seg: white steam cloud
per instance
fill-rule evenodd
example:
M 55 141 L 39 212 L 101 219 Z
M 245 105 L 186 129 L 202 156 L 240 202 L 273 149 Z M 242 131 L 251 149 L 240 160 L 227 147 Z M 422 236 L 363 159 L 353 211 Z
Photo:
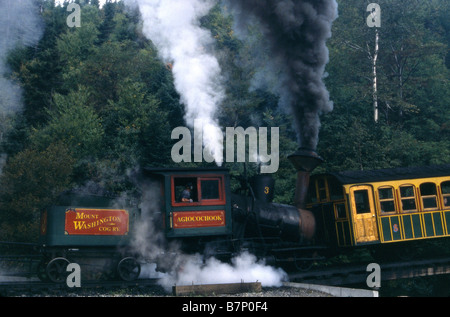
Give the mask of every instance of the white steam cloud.
M 0 142 L 2 142 L 5 134 L 9 128 L 9 118 L 16 113 L 23 109 L 22 100 L 22 90 L 16 83 L 7 78 L 9 70 L 7 66 L 7 55 L 14 48 L 24 46 L 32 46 L 38 43 L 43 33 L 43 24 L 39 15 L 39 8 L 34 0 L 0 0 L 0 28 L 1 32 L 0 43 Z M 7 157 L 0 152 L 0 175 L 4 163 Z
M 223 146 L 221 142 L 223 137 L 217 121 L 216 114 L 218 108 L 224 98 L 224 90 L 221 84 L 221 69 L 218 61 L 213 52 L 214 40 L 210 32 L 201 27 L 200 19 L 209 13 L 215 2 L 211 0 L 128 0 L 128 3 L 138 5 L 143 19 L 143 32 L 155 45 L 162 60 L 172 69 L 176 89 L 181 97 L 181 101 L 185 107 L 185 120 L 189 127 L 194 128 L 194 120 L 200 120 L 206 129 L 203 139 L 204 145 L 219 165 L 223 160 Z
M 186 256 L 183 264 L 179 267 L 179 271 L 174 274 L 167 274 L 161 279 L 161 284 L 167 289 L 174 285 L 191 285 L 235 283 L 246 282 L 261 282 L 262 286 L 269 287 L 273 286 L 277 287 L 281 286 L 283 281 L 287 279 L 287 275 L 283 270 L 274 268 L 265 264 L 264 261 L 258 261 L 254 255 L 245 252 L 231 260 L 231 264 L 222 262 L 214 258 L 209 258 L 203 264 L 203 259 L 201 255 Z
M 7 54 L 14 48 L 22 46 L 34 46 L 39 40 L 43 33 L 43 25 L 38 13 L 39 9 L 32 0 L 2 0 L 0 3 L 0 28 L 2 31 L 2 35 L 0 39 L 0 111 L 2 116 L 16 112 L 22 109 L 21 95 L 21 91 L 20 87 L 6 78 L 5 75 L 8 70 L 6 63 Z
M 131 238 L 131 243 L 133 250 L 142 256 L 146 261 L 158 261 L 159 258 L 167 258 L 169 263 L 163 263 L 163 266 L 170 266 L 170 261 L 168 258 L 167 254 L 177 253 L 178 249 L 176 245 L 172 245 L 168 246 L 165 239 L 163 230 L 157 230 L 162 227 L 162 224 L 158 224 L 158 219 L 162 219 L 160 204 L 160 200 L 162 199 L 159 189 L 159 185 L 152 182 L 141 184 L 142 188 L 142 195 L 139 207 L 141 214 L 138 221 L 133 228 L 133 235 Z

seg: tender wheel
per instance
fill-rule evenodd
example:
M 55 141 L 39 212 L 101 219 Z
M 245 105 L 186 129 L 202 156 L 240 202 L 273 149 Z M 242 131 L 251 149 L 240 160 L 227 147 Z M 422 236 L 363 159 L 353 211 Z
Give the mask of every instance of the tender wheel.
M 118 263 L 117 270 L 118 275 L 122 280 L 127 281 L 131 281 L 136 280 L 139 276 L 141 271 L 141 267 L 139 263 L 132 257 L 128 257 L 123 259 Z
M 65 282 L 68 275 L 67 268 L 67 266 L 71 263 L 65 258 L 60 257 L 58 258 L 52 259 L 47 265 L 46 269 L 46 273 L 49 280 L 55 283 L 63 283 Z

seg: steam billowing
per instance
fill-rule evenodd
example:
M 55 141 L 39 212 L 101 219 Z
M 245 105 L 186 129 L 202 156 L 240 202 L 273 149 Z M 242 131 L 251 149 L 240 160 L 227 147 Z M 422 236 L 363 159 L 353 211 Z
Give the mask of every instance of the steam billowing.
M 0 39 L 0 109 L 2 116 L 10 114 L 21 110 L 22 105 L 21 98 L 21 91 L 18 85 L 5 78 L 7 71 L 6 61 L 7 55 L 11 50 L 19 46 L 34 46 L 39 40 L 43 33 L 43 27 L 39 15 L 39 9 L 32 0 L 2 0 L 0 3 L 0 28 L 2 31 L 2 36 Z
M 231 264 L 221 262 L 214 258 L 208 258 L 204 264 L 201 255 L 186 256 L 183 264 L 179 272 L 175 275 L 165 275 L 160 283 L 167 289 L 173 285 L 210 284 L 238 283 L 243 282 L 254 282 L 259 281 L 264 287 L 278 287 L 282 285 L 283 280 L 287 280 L 287 275 L 283 270 L 274 268 L 266 265 L 263 261 L 258 261 L 254 255 L 245 252 L 231 259 Z
M 2 0 L 0 3 L 0 28 L 2 35 L 0 38 L 0 143 L 2 140 L 3 134 L 7 132 L 7 118 L 12 115 L 22 110 L 22 92 L 19 86 L 7 77 L 9 70 L 6 64 L 7 55 L 12 49 L 22 46 L 31 46 L 36 45 L 43 33 L 43 25 L 39 15 L 39 8 L 34 1 L 26 0 Z M 0 157 L 0 174 L 2 165 L 2 157 Z
M 181 101 L 185 106 L 185 120 L 190 127 L 194 129 L 194 120 L 203 126 L 196 127 L 204 130 L 204 144 L 209 150 L 216 162 L 223 162 L 223 148 L 222 141 L 223 137 L 218 126 L 216 115 L 219 107 L 224 98 L 224 91 L 221 81 L 221 69 L 218 61 L 213 52 L 214 41 L 210 32 L 200 26 L 200 19 L 206 15 L 214 5 L 214 0 L 133 0 L 139 7 L 143 21 L 143 32 L 156 46 L 159 54 L 168 67 L 172 69 L 176 89 L 181 96 Z
M 242 28 L 251 16 L 256 19 L 260 26 L 270 53 L 272 65 L 270 69 L 279 71 L 279 79 L 278 92 L 280 96 L 280 102 L 293 117 L 300 145 L 314 150 L 317 146 L 320 124 L 319 115 L 332 111 L 333 106 L 323 80 L 325 69 L 329 57 L 326 42 L 331 36 L 332 23 L 337 17 L 337 4 L 335 0 L 228 0 L 237 19 L 237 26 Z
M 328 62 L 328 50 L 325 43 L 331 36 L 332 23 L 337 17 L 337 4 L 335 0 L 223 0 L 230 5 L 237 22 L 236 27 L 244 30 L 249 20 L 258 23 L 264 36 L 263 49 L 270 49 L 270 67 L 260 64 L 260 69 L 270 69 L 277 76 L 278 84 L 274 88 L 280 97 L 280 104 L 292 115 L 300 146 L 316 150 L 318 141 L 320 122 L 319 115 L 332 111 L 333 105 L 323 81 L 325 67 Z M 172 66 L 176 87 L 181 96 L 181 101 L 186 107 L 186 121 L 191 128 L 195 119 L 200 119 L 209 131 L 203 134 L 208 138 L 205 142 L 213 153 L 217 163 L 221 161 L 222 148 L 217 140 L 222 138 L 219 132 L 216 115 L 224 98 L 224 89 L 221 80 L 221 69 L 213 50 L 213 41 L 210 32 L 201 27 L 200 19 L 205 16 L 218 0 L 127 0 L 135 3 L 139 6 L 144 23 L 144 34 L 156 45 L 163 60 Z M 245 31 L 236 33 L 245 35 Z

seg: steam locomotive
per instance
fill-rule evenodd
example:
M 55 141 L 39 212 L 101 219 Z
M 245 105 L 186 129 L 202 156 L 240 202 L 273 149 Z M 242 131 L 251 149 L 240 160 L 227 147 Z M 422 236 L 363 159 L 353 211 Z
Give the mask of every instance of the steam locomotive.
M 321 255 L 347 247 L 387 244 L 432 238 L 448 237 L 450 225 L 450 165 L 422 168 L 396 169 L 375 171 L 309 175 L 323 160 L 315 151 L 300 149 L 288 158 L 297 170 L 297 181 L 293 206 L 273 203 L 274 180 L 268 175 L 258 175 L 252 181 L 247 194 L 231 194 L 229 170 L 222 168 L 149 168 L 143 170 L 142 176 L 149 189 L 140 209 L 119 201 L 96 198 L 92 200 L 68 198 L 57 206 L 50 207 L 42 213 L 40 241 L 44 257 L 38 276 L 57 282 L 65 281 L 65 269 L 69 263 L 79 258 L 96 260 L 103 259 L 105 270 L 124 280 L 135 280 L 140 274 L 140 254 L 136 248 L 136 243 L 168 244 L 176 241 L 183 252 L 198 252 L 206 256 L 227 259 L 245 250 L 281 265 L 293 265 L 297 268 L 306 269 Z M 151 232 L 152 238 L 145 241 L 136 240 L 137 233 L 147 230 L 144 209 L 151 212 L 151 228 L 157 228 L 158 233 Z M 165 270 L 166 254 L 160 259 L 154 259 L 160 270 Z
M 314 249 L 309 244 L 315 233 L 315 219 L 312 213 L 304 208 L 307 182 L 310 171 L 323 160 L 313 151 L 301 150 L 290 158 L 299 170 L 299 182 L 296 194 L 297 207 L 272 203 L 274 182 L 270 176 L 259 175 L 252 182 L 249 196 L 230 193 L 230 172 L 224 168 L 156 168 L 143 170 L 143 183 L 150 184 L 148 188 L 151 198 L 144 201 L 144 209 L 150 209 L 152 225 L 164 236 L 163 243 L 180 242 L 182 252 L 200 252 L 207 256 L 214 256 L 218 258 L 229 258 L 245 249 L 256 255 L 281 261 L 304 261 L 306 252 L 310 253 Z M 103 265 L 113 274 L 124 280 L 132 280 L 138 277 L 140 273 L 139 254 L 134 247 L 137 229 L 147 220 L 137 206 L 130 208 L 128 203 L 97 197 L 68 195 L 61 198 L 57 205 L 47 208 L 41 216 L 40 243 L 44 257 L 38 273 L 39 277 L 56 282 L 65 282 L 67 264 L 82 258 L 85 263 L 87 258 L 96 261 L 107 258 L 107 263 Z M 191 199 L 180 199 L 187 190 Z M 164 266 L 161 260 L 160 269 L 164 271 Z M 149 243 L 157 243 L 155 238 Z

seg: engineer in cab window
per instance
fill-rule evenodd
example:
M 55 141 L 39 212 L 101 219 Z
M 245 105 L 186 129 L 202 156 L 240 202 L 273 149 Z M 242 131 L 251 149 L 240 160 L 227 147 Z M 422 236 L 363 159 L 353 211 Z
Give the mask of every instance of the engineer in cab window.
M 184 190 L 182 192 L 179 201 L 182 202 L 193 202 L 193 200 L 191 197 L 191 193 L 193 188 L 192 183 L 187 183 Z

